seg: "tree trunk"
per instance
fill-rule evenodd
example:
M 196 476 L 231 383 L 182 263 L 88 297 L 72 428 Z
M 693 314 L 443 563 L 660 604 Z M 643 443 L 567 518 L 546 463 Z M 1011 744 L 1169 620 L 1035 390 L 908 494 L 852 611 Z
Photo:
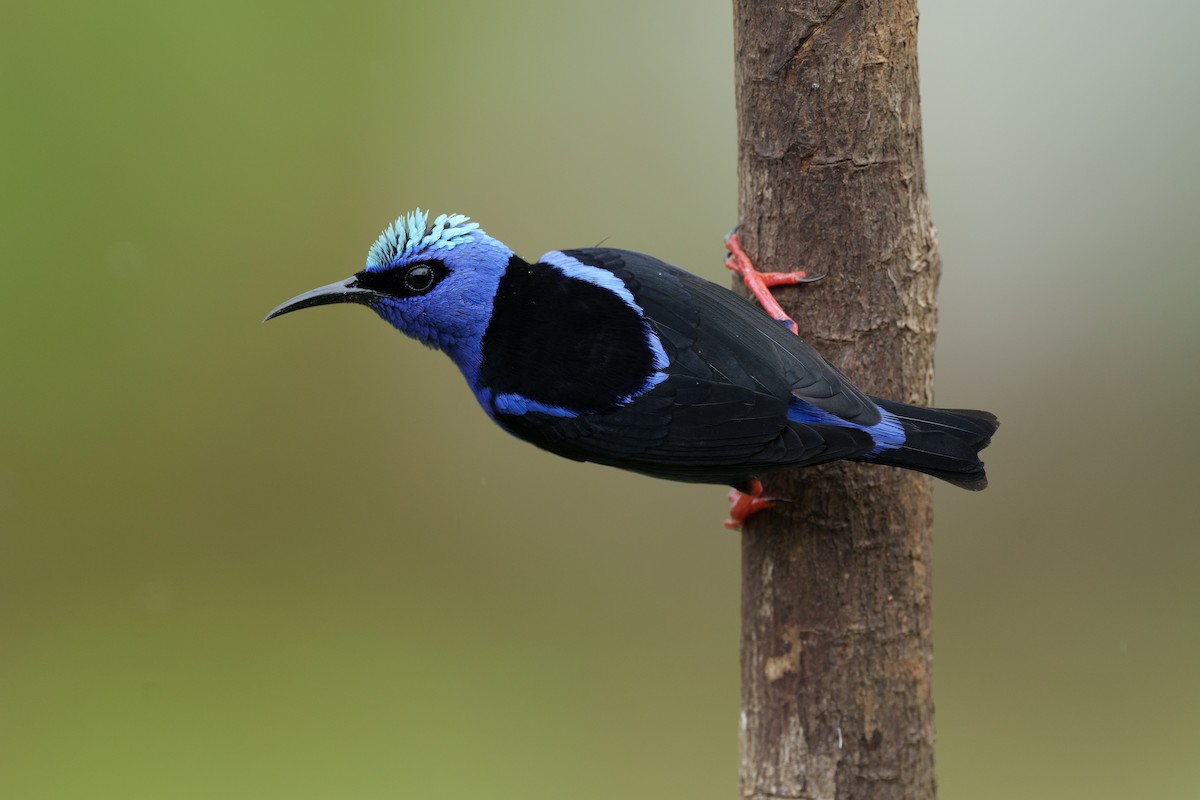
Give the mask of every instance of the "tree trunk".
M 940 267 L 924 186 L 916 54 L 917 12 L 915 0 L 806 0 L 791 3 L 734 0 L 737 105 L 739 120 L 739 234 L 747 252 L 761 270 L 827 273 L 820 283 L 774 290 L 804 337 L 869 393 L 923 405 L 931 403 L 936 288 Z M 766 495 L 794 500 L 750 518 L 743 535 L 741 790 L 746 798 L 931 798 L 935 797 L 931 605 L 931 484 L 923 475 L 890 468 L 841 463 L 766 477 Z

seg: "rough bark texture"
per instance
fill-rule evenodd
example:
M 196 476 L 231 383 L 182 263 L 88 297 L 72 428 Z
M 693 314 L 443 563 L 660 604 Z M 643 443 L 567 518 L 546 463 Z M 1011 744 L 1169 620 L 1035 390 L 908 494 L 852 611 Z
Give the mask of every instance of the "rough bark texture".
M 922 405 L 931 402 L 936 287 L 940 266 L 924 188 L 916 54 L 917 14 L 915 0 L 734 0 L 742 245 L 762 270 L 804 269 L 829 276 L 818 284 L 774 290 L 805 338 L 861 386 L 872 393 Z M 742 796 L 752 798 L 934 798 L 931 595 L 931 479 L 907 471 L 856 464 L 838 464 L 767 477 L 766 493 L 795 501 L 751 518 L 743 533 Z

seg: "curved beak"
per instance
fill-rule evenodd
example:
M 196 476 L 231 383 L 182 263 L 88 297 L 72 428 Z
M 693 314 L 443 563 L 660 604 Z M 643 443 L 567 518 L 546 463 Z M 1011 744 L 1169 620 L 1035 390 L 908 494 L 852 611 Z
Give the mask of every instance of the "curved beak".
M 337 303 L 367 303 L 378 295 L 373 291 L 357 287 L 357 277 L 352 277 L 345 280 L 326 285 L 299 295 L 285 302 L 274 309 L 264 318 L 263 322 L 293 311 L 316 306 Z

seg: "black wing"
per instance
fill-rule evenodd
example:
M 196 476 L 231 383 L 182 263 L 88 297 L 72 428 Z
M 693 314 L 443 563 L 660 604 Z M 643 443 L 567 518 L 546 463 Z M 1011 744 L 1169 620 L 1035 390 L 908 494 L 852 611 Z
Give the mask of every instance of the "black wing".
M 880 420 L 876 406 L 841 373 L 803 341 L 747 301 L 725 289 L 647 255 L 608 247 L 563 251 L 582 263 L 608 270 L 623 281 L 661 341 L 670 362 L 667 379 L 620 409 L 565 418 L 541 414 L 497 415 L 497 421 L 513 433 L 541 447 L 576 460 L 599 462 L 677 480 L 745 485 L 745 478 L 766 470 L 819 463 L 862 455 L 875 447 L 870 435 L 860 430 L 830 425 L 803 425 L 787 420 L 788 402 L 795 396 L 855 424 L 870 425 Z
M 725 288 L 652 257 L 635 252 L 605 248 L 565 251 L 582 262 L 607 269 L 623 280 L 653 325 L 681 351 L 692 350 L 707 355 L 710 368 L 740 364 L 745 378 L 777 376 L 788 384 L 789 393 L 854 424 L 871 426 L 881 419 L 877 406 L 844 375 L 813 348 L 753 304 Z

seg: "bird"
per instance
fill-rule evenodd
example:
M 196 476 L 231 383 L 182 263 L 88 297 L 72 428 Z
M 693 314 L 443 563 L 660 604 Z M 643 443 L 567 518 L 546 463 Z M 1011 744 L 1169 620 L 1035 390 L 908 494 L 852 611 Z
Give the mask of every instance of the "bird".
M 805 273 L 758 273 L 733 234 L 726 240 L 732 267 L 741 273 L 762 307 L 725 288 L 647 254 L 607 246 L 554 250 L 529 263 L 462 214 L 441 214 L 432 220 L 419 208 L 391 222 L 369 248 L 364 268 L 350 277 L 298 295 L 271 310 L 264 321 L 301 309 L 330 304 L 363 304 L 397 330 L 450 356 L 485 413 L 505 431 L 542 449 L 573 460 L 611 466 L 662 479 L 732 486 L 731 528 L 779 500 L 763 496 L 762 474 L 843 460 L 915 470 L 972 491 L 986 488 L 987 476 L 979 455 L 999 425 L 996 417 L 985 411 L 920 407 L 868 395 L 799 336 L 765 287 L 816 280 Z

